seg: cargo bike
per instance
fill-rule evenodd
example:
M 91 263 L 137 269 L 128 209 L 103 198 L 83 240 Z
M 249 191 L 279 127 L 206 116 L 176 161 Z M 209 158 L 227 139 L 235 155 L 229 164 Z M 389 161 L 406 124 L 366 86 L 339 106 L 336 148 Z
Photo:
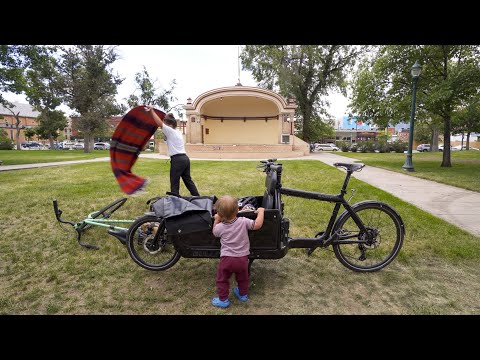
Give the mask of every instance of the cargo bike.
M 394 208 L 383 202 L 372 200 L 361 201 L 352 205 L 345 198 L 349 181 L 353 172 L 362 170 L 365 165 L 356 163 L 334 163 L 335 166 L 346 170 L 346 175 L 339 194 L 327 194 L 283 187 L 282 180 L 283 165 L 274 159 L 261 160 L 257 167 L 266 174 L 264 195 L 245 196 L 239 199 L 239 216 L 244 216 L 252 219 L 256 219 L 255 209 L 259 207 L 265 208 L 263 225 L 261 229 L 249 232 L 250 247 L 249 264 L 249 272 L 254 259 L 281 259 L 293 248 L 306 248 L 308 256 L 317 248 L 332 247 L 336 258 L 348 269 L 359 272 L 372 272 L 382 269 L 393 261 L 402 247 L 405 234 L 405 228 L 401 217 Z M 183 197 L 170 193 L 166 195 L 148 200 L 149 211 L 133 220 L 110 220 L 111 214 L 124 204 L 127 198 L 120 199 L 100 210 L 89 214 L 87 218 L 77 223 L 62 220 L 57 201 L 54 199 L 54 211 L 58 221 L 72 225 L 76 231 L 79 244 L 91 248 L 95 246 L 81 242 L 81 233 L 92 226 L 98 225 L 108 227 L 108 233 L 126 245 L 129 254 L 135 263 L 148 270 L 159 271 L 168 269 L 176 264 L 180 258 L 220 258 L 220 240 L 212 234 L 212 230 L 216 196 L 203 196 Z M 326 228 L 311 237 L 291 237 L 289 231 L 290 220 L 284 216 L 284 205 L 281 196 L 288 196 L 333 203 L 335 204 Z M 118 226 L 117 222 L 130 222 L 129 228 Z

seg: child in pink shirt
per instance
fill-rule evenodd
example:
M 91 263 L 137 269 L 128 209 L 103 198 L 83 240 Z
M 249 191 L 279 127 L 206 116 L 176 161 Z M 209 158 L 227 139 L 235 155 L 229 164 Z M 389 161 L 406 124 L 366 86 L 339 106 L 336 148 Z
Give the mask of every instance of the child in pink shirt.
M 229 290 L 229 280 L 234 273 L 238 286 L 233 289 L 234 293 L 240 301 L 244 302 L 248 300 L 249 279 L 248 268 L 248 258 L 250 245 L 248 234 L 248 230 L 257 230 L 262 227 L 264 219 L 264 208 L 261 207 L 256 210 L 257 216 L 256 220 L 249 219 L 245 217 L 237 217 L 238 210 L 238 200 L 232 196 L 226 195 L 218 199 L 215 206 L 217 212 L 214 217 L 213 235 L 220 238 L 221 245 L 220 260 L 217 271 L 216 282 L 218 297 L 212 298 L 212 305 L 225 308 L 231 305 L 228 298 Z

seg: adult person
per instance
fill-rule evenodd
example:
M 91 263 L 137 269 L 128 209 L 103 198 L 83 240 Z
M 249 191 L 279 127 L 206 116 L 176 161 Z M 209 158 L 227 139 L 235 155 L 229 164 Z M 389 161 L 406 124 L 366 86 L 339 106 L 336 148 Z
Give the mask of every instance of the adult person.
M 154 108 L 146 105 L 145 110 L 153 119 L 161 129 L 166 139 L 168 151 L 171 160 L 170 173 L 170 181 L 171 193 L 178 195 L 180 195 L 180 177 L 192 196 L 199 196 L 200 195 L 195 184 L 190 175 L 190 160 L 186 153 L 182 134 L 176 130 L 177 125 L 177 121 L 172 113 L 168 113 L 163 120 L 155 113 Z

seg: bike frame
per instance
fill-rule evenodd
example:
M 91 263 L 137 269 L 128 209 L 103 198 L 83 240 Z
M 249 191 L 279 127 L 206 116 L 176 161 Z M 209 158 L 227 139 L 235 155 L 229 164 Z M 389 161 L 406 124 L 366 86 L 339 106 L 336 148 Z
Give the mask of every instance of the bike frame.
M 81 241 L 81 234 L 91 226 L 99 226 L 109 228 L 108 233 L 114 236 L 122 242 L 126 244 L 126 235 L 128 228 L 112 225 L 115 224 L 127 223 L 132 224 L 135 220 L 124 219 L 126 220 L 119 219 L 119 220 L 110 219 L 108 218 L 126 202 L 127 198 L 122 198 L 113 202 L 101 209 L 88 214 L 86 218 L 76 223 L 61 219 L 62 211 L 59 209 L 57 200 L 53 199 L 53 205 L 56 218 L 59 222 L 71 225 L 77 233 L 77 240 L 80 245 L 90 249 L 99 249 L 97 246 L 85 243 Z M 104 216 L 101 218 L 96 218 L 100 216 Z
M 352 218 L 358 227 L 361 233 L 365 233 L 368 231 L 362 221 L 345 198 L 347 191 L 347 187 L 351 176 L 354 171 L 359 171 L 365 166 L 362 164 L 352 164 L 336 163 L 335 166 L 345 168 L 347 171 L 340 193 L 335 195 L 281 187 L 281 164 L 267 164 L 267 177 L 269 171 L 276 171 L 279 180 L 275 190 L 275 201 L 281 209 L 282 216 L 283 218 L 283 205 L 281 201 L 281 195 L 335 203 L 333 211 L 325 231 L 319 232 L 319 236 L 312 238 L 288 238 L 288 248 L 310 248 L 309 254 L 314 251 L 316 247 L 328 247 L 332 242 L 348 244 L 355 243 L 367 243 L 366 239 L 358 239 L 358 234 L 346 235 L 341 235 L 333 232 L 336 223 L 340 217 L 337 216 L 342 205 L 346 211 Z M 353 238 L 357 238 L 356 240 L 348 240 Z

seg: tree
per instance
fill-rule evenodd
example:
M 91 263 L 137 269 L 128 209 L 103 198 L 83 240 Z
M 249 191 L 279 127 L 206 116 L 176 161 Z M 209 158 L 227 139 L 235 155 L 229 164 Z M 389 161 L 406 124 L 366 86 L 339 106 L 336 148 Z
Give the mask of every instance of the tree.
M 170 110 L 170 102 L 174 102 L 178 99 L 172 95 L 177 80 L 173 79 L 170 84 L 170 89 L 165 89 L 158 93 L 154 85 L 155 81 L 152 81 L 145 65 L 142 72 L 135 73 L 136 90 L 140 90 L 140 95 L 131 94 L 128 98 L 125 99 L 131 108 L 142 105 L 156 105 L 159 107 L 168 111 Z
M 110 67 L 118 58 L 115 47 L 108 47 L 101 45 L 79 45 L 74 47 L 64 48 L 62 57 L 61 70 L 63 77 L 63 87 L 65 91 L 65 100 L 68 106 L 78 113 L 79 118 L 77 124 L 78 129 L 83 132 L 85 143 L 85 152 L 90 152 L 93 147 L 94 133 L 103 131 L 107 125 L 105 119 L 124 112 L 125 108 L 115 102 L 114 96 L 117 92 L 117 86 L 123 82 L 122 78 L 112 73 Z
M 45 139 L 49 139 L 50 149 L 53 149 L 53 141 L 58 135 L 58 130 L 64 129 L 67 125 L 67 119 L 63 111 L 55 109 L 62 104 L 63 88 L 63 83 L 57 60 L 54 56 L 57 48 L 51 47 L 44 47 L 44 50 L 32 59 L 30 68 L 26 73 L 26 85 L 25 92 L 29 102 L 40 114 L 38 118 L 40 124 L 38 132 L 42 134 Z
M 472 102 L 465 107 L 461 107 L 453 114 L 452 119 L 452 131 L 455 133 L 462 133 L 462 146 L 463 144 L 463 134 L 467 133 L 467 150 L 469 149 L 470 135 L 473 132 L 480 132 L 480 96 L 476 96 Z
M 6 131 L 2 129 L 0 129 L 0 150 L 11 150 L 13 144 Z
M 356 113 L 380 126 L 388 122 L 406 121 L 409 117 L 412 87 L 411 70 L 413 64 L 417 59 L 423 66 L 422 73 L 418 81 L 416 121 L 441 118 L 443 122 L 444 149 L 441 167 L 451 167 L 450 144 L 452 114 L 459 106 L 471 102 L 480 86 L 479 46 L 461 45 L 390 45 L 381 47 L 371 61 L 365 63 L 359 69 L 354 78 L 350 107 Z
M 314 46 L 308 45 L 290 45 L 286 46 L 276 45 L 247 45 L 242 51 L 240 56 L 243 69 L 252 71 L 252 75 L 261 87 L 277 91 L 284 97 L 295 96 L 298 105 L 296 116 L 300 121 L 296 123 L 296 127 L 304 141 L 310 142 L 317 137 L 320 130 L 319 123 L 330 117 L 326 109 L 329 104 L 325 97 L 332 91 L 337 90 L 346 95 L 346 76 L 361 54 L 368 48 L 357 46 L 327 45 Z
M 32 59 L 42 56 L 44 49 L 43 47 L 32 45 L 0 45 L 0 103 L 12 113 L 16 120 L 15 126 L 16 132 L 16 146 L 17 150 L 20 150 L 20 146 L 19 139 L 21 127 L 21 121 L 19 116 L 19 112 L 15 113 L 15 106 L 4 98 L 2 93 L 7 92 L 11 92 L 17 94 L 24 92 L 26 87 L 25 72 L 31 65 Z
M 20 94 L 24 88 L 24 70 L 29 64 L 29 57 L 33 51 L 34 47 L 30 46 L 14 45 L 15 46 L 7 45 L 0 45 L 0 103 L 6 107 L 13 107 L 3 96 L 3 93 L 10 92 L 17 94 Z
M 16 128 L 15 135 L 16 149 L 19 150 L 21 149 L 20 144 L 20 130 L 22 129 L 20 116 L 20 112 L 19 110 L 15 112 L 15 106 L 7 101 L 5 101 L 5 108 L 14 116 L 15 120 L 15 130 Z
M 29 142 L 36 134 L 36 130 L 33 128 L 26 128 L 24 132 L 25 137 Z

